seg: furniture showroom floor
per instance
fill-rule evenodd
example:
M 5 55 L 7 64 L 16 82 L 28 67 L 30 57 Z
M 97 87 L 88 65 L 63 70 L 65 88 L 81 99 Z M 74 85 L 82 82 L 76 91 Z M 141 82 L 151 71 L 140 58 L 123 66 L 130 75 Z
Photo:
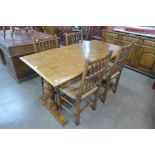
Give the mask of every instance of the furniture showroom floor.
M 7 70 L 6 66 L 2 64 L 1 59 L 0 60 L 0 72 L 1 70 L 0 79 L 0 128 L 90 128 L 127 128 L 155 128 L 155 91 L 151 89 L 154 80 L 148 77 L 125 68 L 121 77 L 117 92 L 115 95 L 111 91 L 108 95 L 107 99 L 106 104 L 102 104 L 99 99 L 96 111 L 94 111 L 89 107 L 84 110 L 81 114 L 81 119 L 79 127 L 75 125 L 73 117 L 66 112 L 64 113 L 69 122 L 65 126 L 61 126 L 44 106 L 40 103 L 38 99 L 42 92 L 40 78 L 38 77 L 18 83 L 11 77 Z

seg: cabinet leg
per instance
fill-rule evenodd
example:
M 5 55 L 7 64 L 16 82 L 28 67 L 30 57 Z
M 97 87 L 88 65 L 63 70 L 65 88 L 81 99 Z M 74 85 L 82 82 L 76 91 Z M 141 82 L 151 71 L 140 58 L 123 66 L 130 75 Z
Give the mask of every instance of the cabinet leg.
M 6 61 L 2 50 L 0 50 L 0 54 L 2 59 L 2 63 L 5 64 L 6 64 Z

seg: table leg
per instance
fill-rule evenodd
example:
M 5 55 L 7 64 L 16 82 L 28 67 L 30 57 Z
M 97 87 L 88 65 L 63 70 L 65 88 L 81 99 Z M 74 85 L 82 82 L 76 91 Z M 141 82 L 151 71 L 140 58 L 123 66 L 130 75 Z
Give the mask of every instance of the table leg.
M 42 79 L 43 91 L 43 96 L 40 97 L 40 99 L 41 103 L 47 107 L 48 109 L 58 121 L 59 123 L 63 125 L 67 123 L 67 121 L 65 117 L 64 118 L 64 114 L 63 116 L 58 109 L 55 99 L 55 93 L 54 89 L 49 83 Z

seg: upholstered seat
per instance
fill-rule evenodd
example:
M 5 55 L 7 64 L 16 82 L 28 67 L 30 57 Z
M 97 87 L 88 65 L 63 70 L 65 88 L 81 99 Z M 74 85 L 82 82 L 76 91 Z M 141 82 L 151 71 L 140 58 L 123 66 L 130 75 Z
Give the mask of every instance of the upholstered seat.
M 108 64 L 105 74 L 103 76 L 103 80 L 106 80 L 107 77 L 110 73 L 111 67 L 112 66 Z

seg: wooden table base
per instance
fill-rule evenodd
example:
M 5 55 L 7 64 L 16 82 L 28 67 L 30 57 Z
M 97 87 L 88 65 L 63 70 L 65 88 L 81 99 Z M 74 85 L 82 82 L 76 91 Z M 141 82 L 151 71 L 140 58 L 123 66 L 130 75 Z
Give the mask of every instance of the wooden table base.
M 60 112 L 58 109 L 56 104 L 54 100 L 54 90 L 51 85 L 44 80 L 42 78 L 43 92 L 43 96 L 42 96 L 39 98 L 41 103 L 46 106 L 46 107 L 52 114 L 61 125 L 65 125 L 68 122 L 64 115 L 61 113 Z

